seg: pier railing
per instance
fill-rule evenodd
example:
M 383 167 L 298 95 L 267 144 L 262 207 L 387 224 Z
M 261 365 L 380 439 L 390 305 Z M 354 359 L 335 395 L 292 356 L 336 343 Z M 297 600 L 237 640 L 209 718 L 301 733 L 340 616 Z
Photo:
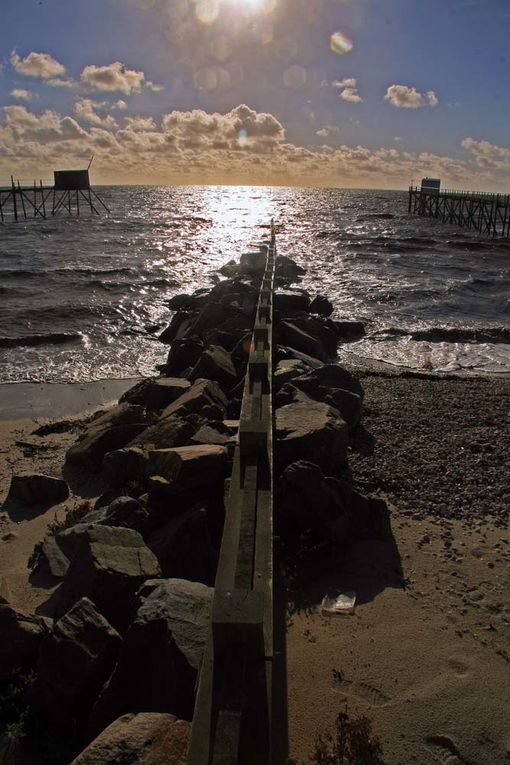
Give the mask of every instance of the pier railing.
M 272 223 L 270 246 L 261 246 L 261 256 L 265 262 L 247 368 L 238 435 L 226 507 L 226 514 L 213 600 L 211 626 L 199 678 L 187 765 L 269 765 L 272 761 L 273 715 L 272 707 L 273 651 L 273 511 L 272 359 L 273 293 L 276 251 L 275 231 Z
M 7 218 L 16 221 L 23 219 L 38 218 L 46 219 L 49 215 L 54 217 L 64 212 L 70 215 L 80 215 L 80 210 L 85 207 L 98 216 L 100 207 L 109 212 L 108 208 L 91 186 L 84 188 L 58 188 L 53 184 L 41 180 L 28 183 L 22 181 L 11 176 L 10 181 L 4 185 L 0 184 L 0 223 L 4 223 Z
M 510 194 L 453 190 L 446 189 L 442 190 L 431 189 L 409 186 L 409 213 L 427 217 L 433 217 L 445 222 L 476 230 L 486 236 L 510 238 Z

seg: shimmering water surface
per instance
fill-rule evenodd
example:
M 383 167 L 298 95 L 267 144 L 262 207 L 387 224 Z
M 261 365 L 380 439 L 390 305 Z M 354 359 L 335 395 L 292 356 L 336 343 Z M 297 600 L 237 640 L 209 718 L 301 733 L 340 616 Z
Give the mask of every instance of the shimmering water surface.
M 267 236 L 271 216 L 277 222 L 278 252 L 294 257 L 309 269 L 302 285 L 312 292 L 327 293 L 336 305 L 335 316 L 366 320 L 368 337 L 339 351 L 414 368 L 510 372 L 510 244 L 482 239 L 472 232 L 407 215 L 407 195 L 399 192 L 255 187 L 110 187 L 99 190 L 111 210 L 111 215 L 11 223 L 0 226 L 0 381 L 84 381 L 151 374 L 168 350 L 156 341 L 157 332 L 172 317 L 166 303 L 173 294 L 211 285 L 216 269 Z

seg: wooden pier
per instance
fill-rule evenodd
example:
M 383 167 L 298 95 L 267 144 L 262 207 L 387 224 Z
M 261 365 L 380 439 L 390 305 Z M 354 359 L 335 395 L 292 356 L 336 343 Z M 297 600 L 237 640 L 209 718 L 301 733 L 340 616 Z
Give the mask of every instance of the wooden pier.
M 95 215 L 99 215 L 101 207 L 109 213 L 108 208 L 90 185 L 89 175 L 88 170 L 66 171 L 54 171 L 54 185 L 43 184 L 42 180 L 28 184 L 22 184 L 11 175 L 11 184 L 0 188 L 0 223 L 10 220 L 18 221 L 33 218 L 40 218 L 45 219 L 49 216 L 55 217 L 63 213 L 80 215 L 81 210 L 86 209 Z
M 425 217 L 433 217 L 447 223 L 475 230 L 481 234 L 492 237 L 510 238 L 510 194 L 500 194 L 452 190 L 441 190 L 428 187 L 423 182 L 421 187 L 409 186 L 409 213 Z

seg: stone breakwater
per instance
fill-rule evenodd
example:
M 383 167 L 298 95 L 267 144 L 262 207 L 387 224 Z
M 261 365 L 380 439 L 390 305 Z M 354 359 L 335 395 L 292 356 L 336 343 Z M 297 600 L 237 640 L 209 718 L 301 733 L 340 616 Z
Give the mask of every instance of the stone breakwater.
M 263 252 L 246 254 L 224 266 L 212 289 L 172 297 L 173 320 L 159 337 L 170 349 L 159 375 L 140 382 L 123 395 L 115 407 L 88 420 L 77 442 L 68 450 L 62 480 L 26 475 L 14 476 L 6 502 L 35 506 L 59 501 L 74 486 L 89 486 L 86 496 L 95 496 L 93 486 L 102 486 L 94 507 L 74 524 L 55 529 L 37 547 L 32 558 L 33 573 L 58 586 L 40 610 L 44 616 L 19 613 L 6 602 L 0 604 L 0 683 L 6 683 L 13 668 L 35 669 L 35 680 L 29 692 L 30 711 L 45 747 L 59 747 L 58 762 L 115 763 L 128 756 L 130 763 L 185 762 L 198 673 L 208 632 L 214 583 L 225 515 L 225 483 L 230 475 L 264 261 Z M 275 524 L 278 537 L 296 549 L 305 535 L 343 547 L 353 538 L 386 536 L 388 528 L 385 504 L 360 494 L 352 485 L 347 450 L 362 417 L 363 388 L 355 376 L 335 363 L 338 345 L 359 338 L 365 330 L 360 322 L 330 320 L 334 308 L 328 298 L 293 286 L 305 271 L 288 257 L 277 257 L 273 311 L 273 359 Z

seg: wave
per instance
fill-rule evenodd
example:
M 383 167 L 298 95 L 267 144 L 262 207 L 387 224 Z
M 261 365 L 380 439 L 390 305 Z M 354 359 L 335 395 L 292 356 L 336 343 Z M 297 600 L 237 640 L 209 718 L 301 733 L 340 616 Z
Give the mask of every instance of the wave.
M 389 336 L 400 337 L 407 336 L 416 341 L 428 341 L 434 343 L 446 342 L 451 343 L 490 343 L 494 344 L 505 343 L 510 343 L 510 327 L 499 326 L 497 327 L 433 327 L 417 330 L 408 330 L 396 327 L 389 327 L 374 333 L 374 336 Z
M 11 337 L 0 337 L 0 348 L 16 348 L 24 346 L 34 347 L 44 345 L 56 345 L 70 343 L 78 341 L 83 341 L 83 335 L 80 333 L 47 333 L 49 334 L 27 335 L 15 338 Z

